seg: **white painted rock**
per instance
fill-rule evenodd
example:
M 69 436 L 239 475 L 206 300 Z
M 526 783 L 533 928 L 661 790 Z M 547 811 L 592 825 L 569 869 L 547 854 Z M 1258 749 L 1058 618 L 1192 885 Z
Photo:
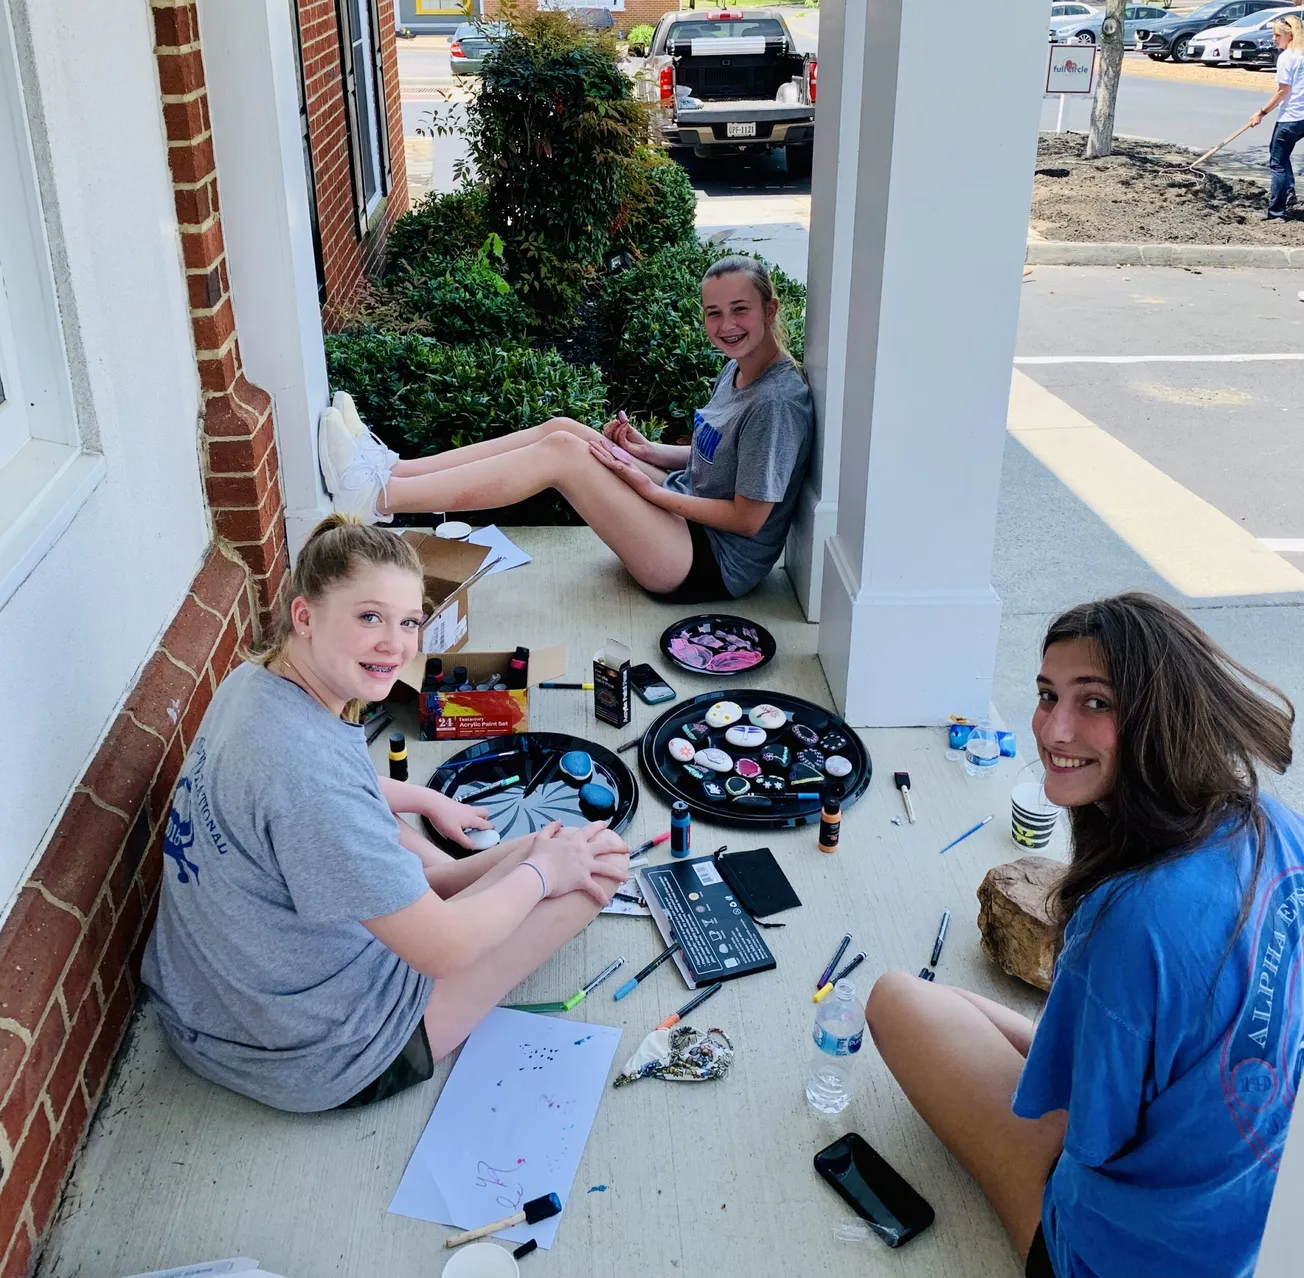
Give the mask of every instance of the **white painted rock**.
M 738 723 L 732 726 L 726 731 L 726 741 L 730 744 L 743 749 L 755 749 L 765 744 L 768 735 L 762 728 L 749 724 Z
M 733 767 L 733 761 L 730 755 L 726 752 L 717 748 L 708 748 L 697 752 L 693 760 L 697 765 L 719 773 L 726 773 L 731 771 Z
M 728 701 L 716 702 L 706 713 L 705 720 L 710 727 L 716 729 L 726 727 L 738 721 L 742 716 L 742 709 L 738 704 Z

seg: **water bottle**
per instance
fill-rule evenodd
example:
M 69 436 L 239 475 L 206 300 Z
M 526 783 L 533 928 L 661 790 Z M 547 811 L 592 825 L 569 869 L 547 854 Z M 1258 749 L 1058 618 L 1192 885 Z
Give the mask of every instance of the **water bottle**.
M 994 730 L 989 720 L 984 719 L 972 731 L 965 746 L 964 756 L 966 773 L 971 777 L 990 777 L 995 775 L 996 767 L 1000 757 L 1000 746 Z
M 865 1024 L 864 1012 L 852 981 L 838 981 L 832 993 L 818 1005 L 813 1031 L 815 1050 L 805 1086 L 806 1099 L 813 1108 L 824 1114 L 836 1114 L 845 1109 L 851 1099 L 850 1070 L 853 1059 L 861 1049 Z

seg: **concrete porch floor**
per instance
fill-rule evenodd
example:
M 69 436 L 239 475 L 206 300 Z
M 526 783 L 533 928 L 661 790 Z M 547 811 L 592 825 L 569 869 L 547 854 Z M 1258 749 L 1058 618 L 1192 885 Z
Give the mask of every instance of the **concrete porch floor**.
M 844 930 L 870 955 L 855 980 L 862 997 L 880 972 L 897 966 L 914 972 L 927 961 L 941 910 L 954 912 L 939 975 L 1035 1015 L 1041 998 L 988 963 L 979 951 L 974 891 L 988 867 L 1020 855 L 1008 835 L 1008 793 L 1020 764 L 1004 760 L 994 782 L 971 781 L 946 755 L 941 730 L 880 730 L 863 733 L 875 763 L 872 787 L 844 816 L 841 850 L 830 857 L 817 852 L 814 828 L 753 835 L 697 822 L 693 848 L 772 846 L 804 904 L 765 937 L 778 958 L 777 970 L 730 983 L 693 1024 L 724 1027 L 739 1051 L 726 1081 L 686 1087 L 650 1080 L 604 1095 L 554 1247 L 523 1262 L 523 1272 L 540 1275 L 619 1274 L 629 1278 L 818 1274 L 851 1269 L 891 1275 L 1015 1278 L 1020 1265 L 982 1196 L 913 1112 L 868 1043 L 858 1062 L 855 1100 L 836 1120 L 814 1115 L 802 1096 L 812 1016 L 811 986 Z M 108 1278 L 222 1256 L 247 1255 L 287 1278 L 406 1278 L 440 1272 L 446 1229 L 386 1213 L 386 1208 L 448 1073 L 444 1064 L 432 1082 L 370 1109 L 308 1117 L 270 1111 L 193 1076 L 170 1055 L 146 1007 L 137 1017 L 77 1167 L 40 1269 L 43 1278 Z M 604 638 L 617 637 L 666 673 L 682 698 L 724 685 L 669 668 L 656 646 L 665 624 L 694 610 L 652 603 L 631 585 L 611 555 L 586 529 L 517 529 L 513 537 L 535 557 L 530 566 L 488 578 L 474 589 L 471 648 L 569 643 L 571 677 L 580 678 Z M 849 1129 L 862 1133 L 936 1208 L 936 1226 L 902 1250 L 837 1241 L 833 1227 L 853 1216 L 811 1169 L 812 1154 Z M 631 973 L 661 948 L 651 921 L 604 915 L 517 991 L 519 1002 L 559 997 L 622 954 Z M 782 572 L 738 608 L 773 631 L 780 653 L 752 684 L 832 704 L 815 652 L 817 628 L 804 622 Z M 606 988 L 569 1016 L 623 1027 L 617 1068 L 651 1026 L 685 1000 L 683 982 L 669 965 L 618 1004 Z M 578 733 L 613 747 L 640 732 L 657 714 L 636 700 L 634 724 L 617 731 L 594 722 L 589 693 L 535 691 L 531 726 Z M 668 807 L 641 779 L 640 807 L 626 835 L 635 843 L 668 827 Z M 414 707 L 407 707 L 412 780 L 423 781 L 457 746 L 417 741 Z M 890 774 L 901 767 L 911 771 L 919 818 L 915 826 L 891 824 L 901 807 Z M 998 820 L 943 858 L 936 850 L 992 811 Z M 383 769 L 383 734 L 372 752 Z

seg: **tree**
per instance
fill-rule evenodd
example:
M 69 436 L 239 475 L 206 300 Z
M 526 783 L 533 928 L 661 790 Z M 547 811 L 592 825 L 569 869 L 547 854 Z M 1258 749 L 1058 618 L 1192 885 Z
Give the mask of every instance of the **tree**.
M 1099 79 L 1093 100 L 1090 127 L 1084 155 L 1085 159 L 1101 158 L 1112 154 L 1115 110 L 1123 60 L 1123 29 L 1125 0 L 1106 0 L 1106 14 L 1101 26 Z

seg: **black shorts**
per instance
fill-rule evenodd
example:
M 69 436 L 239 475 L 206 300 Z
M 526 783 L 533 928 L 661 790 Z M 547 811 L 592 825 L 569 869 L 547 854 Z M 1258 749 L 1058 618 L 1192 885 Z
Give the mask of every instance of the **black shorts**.
M 694 604 L 727 601 L 732 598 L 725 584 L 716 558 L 704 526 L 691 520 L 687 521 L 692 543 L 692 560 L 688 573 L 678 587 L 663 593 L 646 592 L 655 600 L 678 604 Z
M 1049 1256 L 1042 1227 L 1039 1223 L 1031 1245 L 1025 1265 L 1025 1278 L 1056 1278 Z
M 434 1071 L 434 1062 L 423 1017 L 419 1022 L 402 1051 L 379 1076 L 348 1100 L 335 1108 L 342 1109 L 359 1108 L 388 1098 L 431 1078 Z

